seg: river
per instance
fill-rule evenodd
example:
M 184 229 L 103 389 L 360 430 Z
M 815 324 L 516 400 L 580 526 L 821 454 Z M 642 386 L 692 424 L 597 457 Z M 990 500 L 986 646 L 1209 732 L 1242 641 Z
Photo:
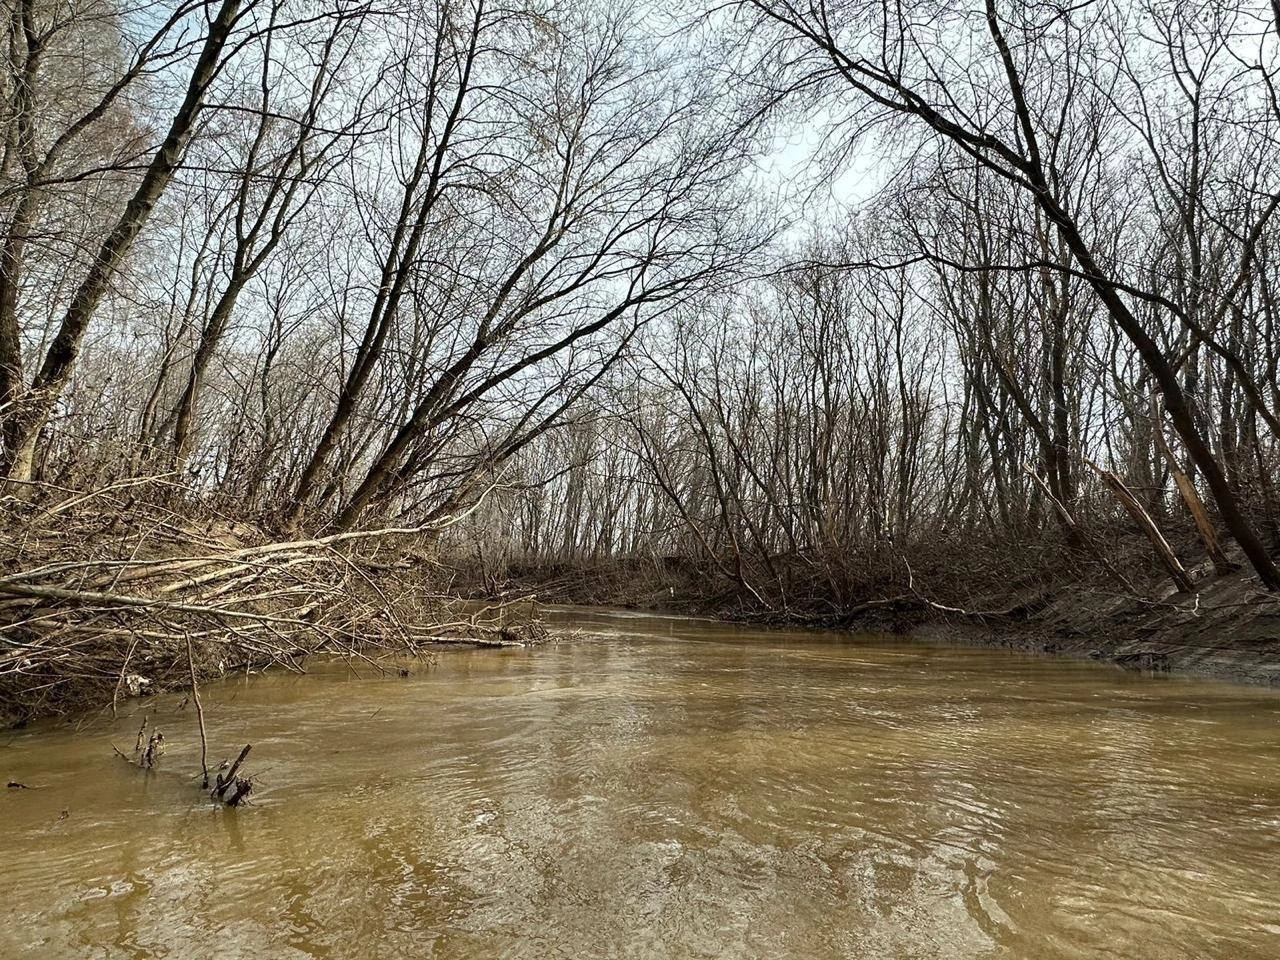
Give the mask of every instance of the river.
M 577 610 L 567 616 L 585 637 L 533 650 L 451 651 L 405 678 L 337 664 L 226 681 L 204 692 L 217 758 L 253 742 L 254 805 L 232 812 L 203 801 L 190 774 L 199 769 L 194 718 L 178 697 L 158 698 L 151 711 L 170 746 L 158 770 L 145 774 L 113 755 L 112 744 L 131 751 L 140 716 L 133 715 L 0 734 L 0 775 L 29 785 L 0 794 L 0 957 L 523 958 L 1269 958 L 1280 953 L 1280 696 L 1271 690 L 1129 673 L 1098 664 L 885 638 L 752 629 L 684 619 Z

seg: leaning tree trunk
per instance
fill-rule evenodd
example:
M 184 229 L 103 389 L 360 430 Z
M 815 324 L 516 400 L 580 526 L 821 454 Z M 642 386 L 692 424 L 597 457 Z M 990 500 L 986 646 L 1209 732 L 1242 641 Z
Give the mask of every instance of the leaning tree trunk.
M 242 0 L 223 0 L 193 69 L 184 99 L 163 141 L 120 218 L 103 243 L 63 317 L 57 333 L 25 398 L 12 415 L 10 435 L 14 438 L 0 469 L 12 481 L 28 481 L 31 477 L 37 439 L 72 374 L 87 327 L 106 292 L 122 268 L 132 246 L 176 172 L 207 93 L 220 68 L 224 49 L 240 9 Z

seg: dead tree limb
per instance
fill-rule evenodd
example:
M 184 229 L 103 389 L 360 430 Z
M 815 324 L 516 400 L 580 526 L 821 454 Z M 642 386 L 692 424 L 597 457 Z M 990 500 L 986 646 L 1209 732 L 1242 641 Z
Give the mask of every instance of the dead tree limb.
M 1091 460 L 1086 459 L 1085 463 L 1094 470 L 1113 493 L 1118 501 L 1145 532 L 1160 560 L 1181 592 L 1196 592 L 1194 584 L 1154 520 L 1120 478 L 1112 472 L 1101 468 Z

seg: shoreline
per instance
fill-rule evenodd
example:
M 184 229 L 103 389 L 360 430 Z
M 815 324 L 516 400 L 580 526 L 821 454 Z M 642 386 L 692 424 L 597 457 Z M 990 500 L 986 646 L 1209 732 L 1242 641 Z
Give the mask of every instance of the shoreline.
M 1190 597 L 1175 595 L 1156 601 L 1100 595 L 1090 607 L 1087 590 L 1057 597 L 1038 611 L 1021 617 L 958 616 L 920 608 L 906 609 L 884 602 L 859 615 L 823 617 L 785 617 L 625 601 L 593 605 L 541 596 L 535 601 L 540 608 L 555 607 L 560 616 L 576 608 L 647 616 L 693 618 L 719 623 L 852 634 L 876 633 L 929 643 L 981 648 L 1105 663 L 1144 674 L 1177 676 L 1255 686 L 1280 687 L 1280 601 L 1250 588 L 1247 578 L 1225 580 Z M 544 637 L 524 643 L 459 638 L 428 643 L 411 656 L 400 650 L 391 657 L 433 658 L 454 650 L 539 646 Z M 19 716 L 0 711 L 0 727 L 19 729 L 31 722 L 54 722 L 59 712 Z M 157 689 L 147 696 L 182 693 L 182 683 Z M 1243 592 L 1254 595 L 1243 601 L 1228 599 Z M 343 659 L 343 653 L 319 654 L 323 658 Z M 86 709 L 105 710 L 110 701 Z M 1206 596 L 1216 597 L 1217 604 L 1205 603 Z M 204 678 L 207 683 L 225 676 Z
M 655 590 L 642 577 L 619 580 L 607 591 L 582 595 L 587 580 L 558 578 L 557 584 L 539 583 L 531 576 L 498 593 L 475 591 L 452 602 L 484 601 L 505 608 L 515 605 L 590 607 L 657 615 L 692 616 L 720 622 L 853 633 L 870 632 L 897 635 L 923 641 L 1041 654 L 1108 663 L 1136 671 L 1273 687 L 1280 686 L 1280 599 L 1263 591 L 1252 578 L 1232 574 L 1199 580 L 1195 594 L 1175 593 L 1171 585 L 1163 595 L 1153 598 L 1119 595 L 1085 583 L 1066 584 L 1036 595 L 991 597 L 972 613 L 911 595 L 867 600 L 842 613 L 816 615 L 795 611 L 755 611 L 690 590 Z M 437 652 L 452 645 L 505 647 L 535 645 L 546 636 L 541 617 L 531 611 L 530 623 L 502 628 L 495 636 L 423 637 L 418 652 Z M 188 662 L 175 650 L 170 657 L 136 664 L 156 680 L 155 693 L 189 687 Z M 0 727 L 11 728 L 76 710 L 63 701 L 39 710 L 19 709 L 17 704 L 0 704 Z M 202 685 L 226 672 L 203 662 L 196 665 Z M 79 702 L 79 709 L 97 709 L 111 702 L 110 684 L 104 684 L 102 702 Z
M 636 578 L 619 581 L 604 591 L 579 591 L 561 575 L 551 584 L 532 577 L 516 579 L 506 591 L 535 596 L 540 604 L 609 607 L 626 610 L 696 616 L 727 622 L 854 632 L 882 632 L 931 641 L 1100 661 L 1141 672 L 1172 674 L 1253 685 L 1280 686 L 1280 597 L 1265 592 L 1254 579 L 1238 573 L 1212 577 L 1202 570 L 1195 594 L 1177 593 L 1172 584 L 1154 597 L 1124 595 L 1082 582 L 1062 584 L 1037 594 L 992 596 L 972 613 L 912 596 L 869 599 L 849 612 L 815 615 L 797 611 L 757 611 L 686 590 L 657 597 L 650 584 Z

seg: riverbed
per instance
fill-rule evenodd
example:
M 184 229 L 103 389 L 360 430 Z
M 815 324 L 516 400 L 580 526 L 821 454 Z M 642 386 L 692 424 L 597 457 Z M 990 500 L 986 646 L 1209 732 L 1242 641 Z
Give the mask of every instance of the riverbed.
M 403 677 L 359 664 L 315 664 L 305 676 L 279 672 L 224 681 L 203 692 L 216 759 L 252 742 L 253 805 L 236 811 L 215 807 L 196 788 L 200 757 L 194 717 L 180 696 L 158 698 L 145 707 L 170 746 L 157 770 L 143 773 L 112 753 L 131 751 L 144 706 L 133 700 L 119 717 L 0 733 L 0 776 L 29 786 L 0 794 L 0 957 L 529 958 L 1277 958 L 1280 948 L 1280 695 L 1267 689 L 1137 674 L 1106 665 L 890 638 L 757 629 L 686 619 L 581 610 L 557 614 L 584 636 L 542 648 L 449 652 Z

